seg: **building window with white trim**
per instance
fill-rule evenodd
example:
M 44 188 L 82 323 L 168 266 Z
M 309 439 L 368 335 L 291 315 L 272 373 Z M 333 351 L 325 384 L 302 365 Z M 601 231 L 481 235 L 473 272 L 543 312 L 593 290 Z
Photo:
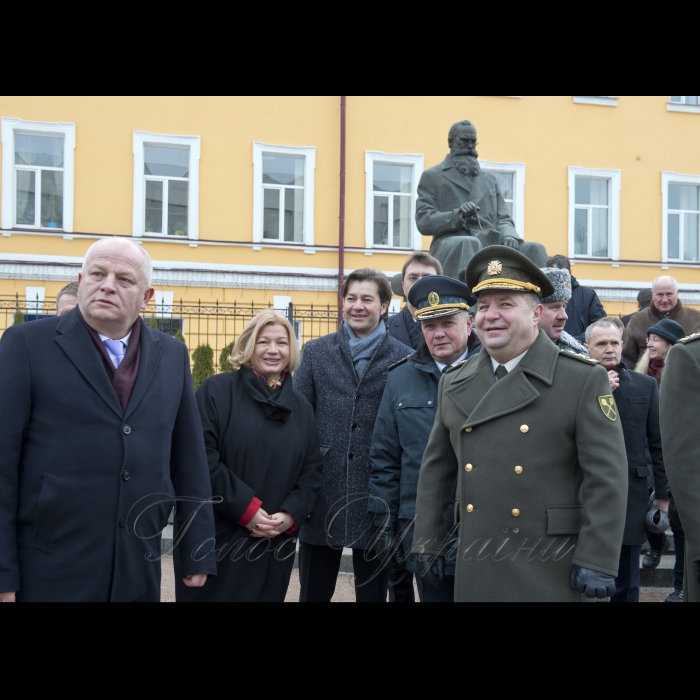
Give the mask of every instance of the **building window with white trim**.
M 495 177 L 497 181 L 510 215 L 513 220 L 517 233 L 524 238 L 525 234 L 525 217 L 524 208 L 526 173 L 526 164 L 517 162 L 495 162 L 478 160 L 482 170 L 489 173 Z
M 663 234 L 664 245 L 663 256 L 663 262 L 700 262 L 700 176 L 686 175 L 666 172 L 662 174 L 664 219 Z
M 296 148 L 254 142 L 253 147 L 254 177 L 254 222 L 253 241 L 261 243 L 283 243 L 313 245 L 314 237 L 314 193 L 315 147 Z
M 54 229 L 71 232 L 73 225 L 73 197 L 75 130 L 75 124 L 31 122 L 19 119 L 2 118 L 3 161 L 2 228 Z
M 146 132 L 134 132 L 134 211 L 133 232 L 135 236 L 161 236 L 171 238 L 198 239 L 198 229 L 200 137 L 159 135 Z
M 569 257 L 578 258 L 601 258 L 619 260 L 620 207 L 621 170 L 598 170 L 578 168 L 569 168 Z
M 415 216 L 418 182 L 423 171 L 424 157 L 419 154 L 389 154 L 380 152 L 366 151 L 366 248 L 391 248 L 420 250 L 422 246 L 422 238 L 415 223 Z
M 700 101 L 700 96 L 671 96 L 670 99 L 671 103 L 678 104 L 697 106 L 700 104 L 699 99 Z

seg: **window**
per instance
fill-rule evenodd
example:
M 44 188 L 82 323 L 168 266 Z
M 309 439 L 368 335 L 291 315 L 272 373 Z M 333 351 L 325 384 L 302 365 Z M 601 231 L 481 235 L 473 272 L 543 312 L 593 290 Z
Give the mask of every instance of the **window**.
M 589 104 L 603 106 L 617 106 L 618 102 L 618 99 L 612 96 L 574 96 L 574 103 Z
M 584 257 L 603 258 L 619 260 L 620 202 L 621 170 L 596 170 L 571 167 L 569 171 L 569 257 L 578 258 Z
M 3 163 L 2 228 L 54 229 L 71 232 L 73 228 L 73 193 L 74 171 L 75 124 L 34 122 L 3 117 L 2 125 Z
M 493 175 L 497 180 L 510 214 L 514 222 L 517 233 L 524 238 L 525 221 L 524 208 L 524 196 L 526 176 L 526 167 L 524 163 L 503 163 L 479 160 L 482 170 Z
M 686 175 L 680 175 L 676 173 L 664 172 L 662 176 L 663 196 L 663 262 L 700 262 L 700 176 Z
M 671 103 L 676 103 L 681 104 L 698 106 L 699 104 L 698 100 L 700 99 L 698 96 L 670 96 Z
M 134 209 L 133 236 L 161 236 L 169 238 L 198 239 L 198 229 L 200 136 L 173 136 L 153 134 L 146 132 L 134 132 Z
M 421 250 L 422 246 L 422 238 L 415 225 L 415 214 L 418 182 L 423 171 L 424 156 L 415 154 L 389 154 L 367 150 L 366 155 L 366 248 L 383 247 Z
M 314 244 L 314 193 L 315 147 L 301 148 L 278 146 L 255 142 L 253 146 L 254 175 L 255 181 L 254 197 L 253 242 Z
M 670 101 L 667 105 L 667 109 L 668 111 L 700 113 L 700 96 L 671 96 Z

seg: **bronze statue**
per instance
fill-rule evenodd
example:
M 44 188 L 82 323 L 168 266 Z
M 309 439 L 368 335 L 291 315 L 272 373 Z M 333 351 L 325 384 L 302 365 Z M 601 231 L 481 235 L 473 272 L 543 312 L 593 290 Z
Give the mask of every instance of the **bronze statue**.
M 419 183 L 416 216 L 417 226 L 422 235 L 433 236 L 430 253 L 442 263 L 445 275 L 457 279 L 475 253 L 483 247 L 501 244 L 519 250 L 539 267 L 546 267 L 547 253 L 542 244 L 523 241 L 517 233 L 496 178 L 488 172 L 482 171 L 478 160 L 476 127 L 466 119 L 455 124 L 450 129 L 448 140 L 450 153 L 442 163 L 425 171 Z

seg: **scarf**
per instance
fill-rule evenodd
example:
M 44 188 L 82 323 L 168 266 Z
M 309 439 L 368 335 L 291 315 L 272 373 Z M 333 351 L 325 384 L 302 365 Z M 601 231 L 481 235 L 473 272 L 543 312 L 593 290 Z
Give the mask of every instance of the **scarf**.
M 647 371 L 648 375 L 656 379 L 657 383 L 660 383 L 663 371 L 665 364 L 665 360 L 655 358 L 650 360 Z
M 403 319 L 410 341 L 411 347 L 415 350 L 417 350 L 423 342 L 424 338 L 422 330 L 422 325 L 420 321 L 415 321 L 408 308 L 408 306 L 405 306 L 402 311 Z
M 291 375 L 288 375 L 279 390 L 271 390 L 267 384 L 261 381 L 256 373 L 250 367 L 240 367 L 240 376 L 244 387 L 250 398 L 259 405 L 268 420 L 286 423 L 288 418 L 292 411 L 293 388 Z
M 355 369 L 359 379 L 361 380 L 374 354 L 387 332 L 386 326 L 382 319 L 374 331 L 364 338 L 358 338 L 346 321 L 342 322 L 348 337 L 351 355 Z

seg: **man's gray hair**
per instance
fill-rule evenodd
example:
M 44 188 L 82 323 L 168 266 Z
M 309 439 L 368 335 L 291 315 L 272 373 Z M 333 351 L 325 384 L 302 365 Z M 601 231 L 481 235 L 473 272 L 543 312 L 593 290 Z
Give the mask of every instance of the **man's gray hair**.
M 652 292 L 653 292 L 658 282 L 663 279 L 669 279 L 672 281 L 675 294 L 678 293 L 679 289 L 678 283 L 676 279 L 669 275 L 665 275 L 656 278 L 652 283 Z
M 56 299 L 56 305 L 58 306 L 59 301 L 61 297 L 65 294 L 73 295 L 77 297 L 78 293 L 79 286 L 77 282 L 72 282 L 62 288 L 58 293 Z
M 89 247 L 85 255 L 81 272 L 85 275 L 85 265 L 89 258 L 95 251 L 95 249 L 110 243 L 115 243 L 118 245 L 132 247 L 136 248 L 144 258 L 142 267 L 145 279 L 146 288 L 151 287 L 152 273 L 153 268 L 151 258 L 145 249 L 134 241 L 128 238 L 117 236 L 111 236 L 99 240 Z
M 592 333 L 595 328 L 616 328 L 620 334 L 621 341 L 623 339 L 624 331 L 624 326 L 619 319 L 609 317 L 605 317 L 596 321 L 588 326 L 585 331 L 585 343 L 589 344 Z

